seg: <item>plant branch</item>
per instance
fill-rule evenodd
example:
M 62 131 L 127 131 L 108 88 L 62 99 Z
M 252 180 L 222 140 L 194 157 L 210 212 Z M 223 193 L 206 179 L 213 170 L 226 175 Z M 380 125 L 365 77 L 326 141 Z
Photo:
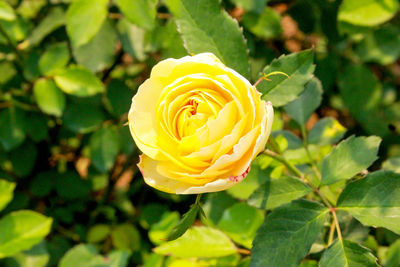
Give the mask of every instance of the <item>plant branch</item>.
M 268 149 L 267 149 L 262 152 L 265 154 L 271 157 L 285 165 L 289 170 L 291 172 L 298 177 L 303 180 L 304 179 L 304 175 L 291 163 L 288 161 L 283 157 L 277 153 L 272 151 Z
M 307 136 L 307 132 L 304 124 L 301 127 L 301 132 L 303 140 L 303 147 L 305 148 L 306 152 L 307 155 L 310 161 L 314 172 L 320 181 L 321 181 L 322 177 L 320 172 L 318 168 L 316 163 L 312 157 L 311 153 L 310 153 L 308 141 Z

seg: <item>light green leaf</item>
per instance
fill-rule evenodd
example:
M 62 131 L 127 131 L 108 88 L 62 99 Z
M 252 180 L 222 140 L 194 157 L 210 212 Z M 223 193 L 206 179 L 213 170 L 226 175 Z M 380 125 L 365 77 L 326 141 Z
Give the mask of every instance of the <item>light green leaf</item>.
M 98 32 L 89 42 L 84 45 L 76 47 L 77 46 L 73 45 L 73 53 L 74 57 L 79 64 L 86 67 L 94 73 L 103 70 L 114 62 L 115 52 L 115 48 L 118 37 L 116 32 L 110 21 L 106 20 Z
M 66 16 L 67 32 L 71 40 L 75 46 L 80 46 L 85 44 L 89 42 L 96 34 L 100 29 L 103 23 L 106 18 L 108 11 L 108 0 L 75 0 L 69 7 Z
M 120 149 L 119 136 L 117 129 L 113 127 L 109 127 L 98 130 L 91 137 L 89 142 L 90 152 L 90 156 L 92 164 L 101 172 L 106 172 L 112 168 Z
M 367 248 L 363 247 L 356 243 L 347 240 L 343 240 L 343 243 L 338 240 L 332 244 L 323 254 L 320 261 L 320 267 L 350 267 L 357 266 L 374 267 L 378 267 L 377 260 L 376 258 Z
M 55 74 L 57 71 L 65 67 L 69 61 L 70 59 L 69 51 L 67 43 L 63 42 L 65 43 L 60 43 L 50 46 L 46 51 L 40 58 L 39 63 L 39 68 L 42 74 L 48 76 Z
M 365 137 L 359 137 L 351 136 L 337 145 L 328 156 L 323 159 L 321 170 L 322 178 L 321 185 L 326 185 L 351 178 L 358 173 L 367 168 L 376 160 L 381 138 L 375 136 Z
M 183 235 L 193 224 L 201 208 L 198 204 L 194 204 L 189 210 L 190 211 L 186 212 L 173 228 L 170 232 L 167 237 L 167 241 L 171 241 L 176 239 Z
M 46 244 L 43 240 L 42 242 L 34 246 L 30 249 L 26 251 L 21 252 L 15 255 L 11 258 L 7 258 L 6 261 L 6 266 L 9 267 L 46 267 L 49 261 L 50 257 L 50 256 L 46 248 Z
M 231 2 L 237 6 L 242 8 L 247 11 L 251 11 L 259 13 L 261 13 L 264 8 L 265 8 L 267 1 L 268 0 L 231 0 Z
M 387 159 L 382 165 L 382 169 L 387 170 L 394 171 L 392 172 L 400 173 L 400 157 L 394 157 Z
M 396 27 L 392 25 L 387 25 L 387 26 L 380 28 L 373 32 L 367 34 L 363 40 L 357 47 L 356 51 L 359 56 L 363 62 L 375 62 L 380 64 L 385 65 L 392 63 L 399 58 L 400 54 L 400 48 L 398 45 L 400 42 L 400 30 Z
M 8 151 L 18 146 L 23 142 L 25 138 L 25 134 L 23 126 L 24 124 L 24 113 L 19 109 L 11 106 L 11 107 L 4 109 L 0 111 L 0 143 L 6 151 Z
M 52 80 L 42 79 L 38 79 L 35 84 L 33 90 L 36 101 L 40 109 L 45 113 L 56 116 L 58 117 L 62 115 L 66 103 L 65 96 Z
M 248 54 L 245 40 L 236 20 L 232 19 L 225 11 L 221 10 L 220 5 L 218 0 L 201 1 L 193 0 L 167 0 L 166 2 L 174 17 L 185 46 L 188 52 L 195 54 L 205 52 L 209 52 L 213 53 L 227 65 L 246 77 L 249 76 Z
M 257 36 L 266 39 L 270 39 L 278 37 L 282 32 L 281 22 L 281 18 L 278 12 L 273 9 L 269 7 L 265 7 L 263 12 L 259 15 L 254 13 L 246 13 L 243 17 L 243 23 L 248 30 Z
M 385 22 L 393 17 L 399 8 L 399 4 L 397 0 L 366 0 L 362 1 L 358 0 L 344 0 L 341 4 L 339 8 L 338 15 L 338 22 L 345 22 L 356 25 L 361 26 L 375 26 Z
M 151 225 L 150 229 L 148 233 L 149 238 L 152 243 L 158 245 L 166 241 L 167 241 L 168 237 L 176 224 L 179 223 L 179 213 L 177 212 L 163 212 L 162 216 L 158 222 Z
M 143 29 L 135 25 L 130 23 L 127 19 L 121 19 L 118 23 L 117 28 L 119 32 L 121 39 L 122 46 L 125 52 L 126 52 L 140 61 L 146 60 L 145 45 L 145 35 L 146 31 Z
M 50 10 L 50 11 L 44 19 L 40 22 L 38 26 L 34 28 L 32 32 L 27 39 L 27 40 L 20 45 L 21 48 L 25 48 L 29 46 L 34 46 L 40 43 L 45 37 L 56 29 L 64 25 L 65 23 L 65 15 L 63 9 L 59 7 L 56 7 Z
M 184 235 L 177 239 L 163 244 L 155 248 L 153 252 L 164 255 L 171 255 L 175 257 L 189 258 L 190 257 L 202 257 L 206 258 L 215 257 L 220 257 L 230 255 L 236 253 L 236 249 L 234 245 L 224 233 L 216 229 L 205 227 L 193 227 L 187 231 Z
M 117 0 L 116 3 L 122 12 L 129 21 L 144 29 L 149 30 L 153 29 L 155 25 L 156 10 L 157 0 L 137 0 L 133 1 L 129 0 Z
M 304 200 L 298 200 L 276 209 L 267 216 L 263 224 L 257 232 L 257 235 L 253 242 L 252 254 L 250 266 L 255 267 L 261 267 L 269 266 L 278 267 L 297 266 L 300 262 L 307 254 L 314 242 L 320 234 L 324 226 L 324 223 L 327 218 L 328 209 L 317 203 Z
M 109 262 L 109 267 L 124 267 L 128 266 L 130 253 L 127 251 L 114 251 L 110 253 L 109 253 L 107 257 L 106 259 L 105 257 L 106 262 Z
M 87 242 L 92 243 L 98 243 L 106 239 L 107 237 L 110 233 L 111 229 L 109 225 L 103 224 L 96 224 L 88 230 L 87 237 Z
M 140 249 L 140 235 L 138 231 L 133 225 L 126 223 L 125 224 L 121 224 L 112 229 L 111 234 L 112 242 L 114 247 L 118 249 L 123 250 L 136 251 Z
M 220 229 L 230 237 L 235 242 L 245 247 L 250 249 L 257 230 L 262 223 L 264 219 L 263 212 L 259 210 L 244 203 L 237 203 L 228 209 L 224 211 L 222 217 L 217 226 Z
M 7 180 L 0 179 L 0 211 L 3 210 L 12 199 L 13 198 L 13 194 L 16 184 L 16 183 L 5 181 Z
M 263 99 L 272 102 L 273 105 L 277 107 L 282 106 L 296 99 L 299 94 L 303 92 L 305 84 L 311 79 L 316 65 L 313 64 L 314 54 L 313 50 L 306 50 L 301 52 L 295 53 L 288 55 L 283 55 L 277 59 L 274 59 L 271 64 L 264 68 L 263 73 L 268 74 L 277 71 L 287 74 L 289 77 L 282 75 L 274 75 L 268 78 L 272 81 L 262 81 L 257 87 L 258 90 L 263 93 Z
M 49 233 L 52 223 L 52 219 L 32 211 L 22 210 L 13 212 L 3 217 L 0 221 L 0 258 L 11 256 L 23 250 L 30 249 L 34 245 L 38 243 Z
M 400 239 L 398 239 L 398 240 L 391 244 L 385 256 L 386 260 L 384 266 L 387 267 L 396 267 L 400 266 Z
M 17 74 L 17 70 L 15 68 L 14 64 L 8 61 L 4 61 L 0 63 L 0 73 L 2 73 L 2 75 L 0 77 L 0 84 L 5 84 Z
M 363 224 L 368 226 L 379 227 L 384 227 L 400 235 L 400 216 L 398 216 L 400 209 L 400 175 L 389 171 L 378 171 L 369 174 L 364 178 L 355 182 L 348 184 L 340 196 L 337 203 L 339 208 L 348 212 Z
M 277 179 L 269 179 L 266 183 L 262 185 L 252 194 L 248 200 L 248 203 L 253 206 L 264 209 L 273 209 L 284 204 L 288 203 L 305 195 L 312 191 L 311 187 L 310 187 L 298 179 L 286 176 L 284 176 Z
M 81 244 L 76 246 L 71 249 L 63 256 L 58 265 L 58 267 L 65 267 L 84 266 L 91 267 L 100 266 L 104 266 L 105 262 L 102 256 L 98 254 L 97 249 L 92 245 Z
M 102 82 L 86 68 L 79 66 L 72 66 L 57 74 L 54 78 L 57 85 L 60 89 L 66 93 L 81 97 L 93 96 L 93 95 L 104 92 L 105 88 Z
M 0 20 L 4 20 L 9 21 L 15 20 L 16 16 L 14 11 L 12 7 L 6 2 L 2 0 L 0 2 Z
M 344 135 L 347 129 L 341 125 L 337 120 L 331 117 L 327 117 L 318 121 L 314 126 L 309 133 L 308 139 L 308 143 L 310 144 L 327 145 L 331 145 L 337 143 Z
M 322 97 L 323 92 L 321 82 L 315 77 L 309 81 L 306 85 L 304 90 L 300 96 L 295 100 L 287 104 L 284 109 L 289 116 L 296 121 L 300 125 L 305 125 L 314 111 L 316 110 L 321 103 Z

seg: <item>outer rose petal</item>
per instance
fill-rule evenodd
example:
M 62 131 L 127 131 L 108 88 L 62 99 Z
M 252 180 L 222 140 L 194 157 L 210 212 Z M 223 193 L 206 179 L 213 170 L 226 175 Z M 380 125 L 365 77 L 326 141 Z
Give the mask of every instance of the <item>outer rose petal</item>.
M 140 161 L 138 166 L 141 171 L 145 181 L 149 185 L 161 191 L 178 194 L 196 194 L 208 192 L 215 192 L 225 190 L 233 186 L 242 180 L 247 175 L 250 162 L 260 151 L 264 148 L 271 131 L 273 118 L 273 109 L 271 103 L 267 102 L 266 105 L 266 112 L 262 122 L 263 127 L 259 136 L 258 137 L 250 159 L 244 163 L 241 163 L 239 168 L 241 172 L 238 176 L 232 176 L 222 179 L 218 179 L 212 182 L 207 183 L 201 186 L 197 186 L 189 183 L 186 183 L 164 176 L 157 171 L 157 161 L 150 158 L 144 154 L 140 156 Z

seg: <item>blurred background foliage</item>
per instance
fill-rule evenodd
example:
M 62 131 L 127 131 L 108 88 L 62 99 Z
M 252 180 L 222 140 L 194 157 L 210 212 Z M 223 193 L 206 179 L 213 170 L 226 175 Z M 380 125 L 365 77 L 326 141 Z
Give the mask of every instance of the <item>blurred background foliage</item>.
M 183 28 L 192 26 L 186 23 L 188 19 L 175 0 L 164 1 L 150 0 L 0 0 L 0 194 L 0 266 L 57 266 L 248 266 L 250 260 L 248 256 L 256 231 L 264 219 L 265 211 L 256 208 L 261 204 L 253 193 L 266 179 L 280 177 L 285 168 L 265 156 L 258 158 L 245 182 L 225 192 L 207 194 L 203 199 L 206 217 L 194 224 L 203 226 L 190 229 L 182 242 L 167 246 L 165 239 L 182 214 L 195 201 L 193 196 L 168 195 L 145 185 L 136 166 L 139 153 L 125 124 L 132 97 L 141 83 L 149 76 L 152 66 L 164 58 L 186 56 L 190 52 L 209 51 L 207 42 L 195 42 L 200 37 L 194 30 L 188 34 Z M 241 35 L 224 28 L 227 14 L 238 22 L 247 41 L 242 46 L 220 38 L 216 46 L 222 49 L 219 56 L 229 65 L 245 75 L 254 83 L 262 74 L 263 69 L 279 56 L 312 48 L 314 59 L 308 56 L 306 65 L 311 68 L 313 59 L 315 67 L 313 87 L 324 95 L 305 103 L 312 106 L 310 116 L 295 119 L 298 105 L 285 105 L 295 98 L 272 103 L 277 107 L 273 130 L 278 146 L 293 163 L 302 164 L 307 162 L 300 138 L 301 124 L 310 132 L 308 140 L 313 158 L 323 158 L 344 135 L 377 135 L 383 139 L 378 160 L 372 167 L 400 171 L 400 24 L 397 0 L 281 0 L 210 0 L 203 10 L 195 10 L 191 22 L 208 30 L 207 34 L 213 38 L 222 30 L 240 39 Z M 398 235 L 382 228 L 369 229 L 344 214 L 340 219 L 346 236 L 368 247 L 384 266 L 400 266 L 400 246 Z M 309 258 L 302 262 L 303 266 L 315 266 L 325 245 L 322 237 L 313 244 Z M 268 70 L 280 70 L 280 64 L 271 64 Z M 259 89 L 267 93 L 268 85 L 263 82 Z M 326 189 L 332 199 L 338 198 L 334 191 Z M 274 206 L 264 207 L 267 211 L 281 204 L 279 200 Z M 181 37 L 176 24 L 183 30 Z M 186 51 L 182 38 L 186 41 Z

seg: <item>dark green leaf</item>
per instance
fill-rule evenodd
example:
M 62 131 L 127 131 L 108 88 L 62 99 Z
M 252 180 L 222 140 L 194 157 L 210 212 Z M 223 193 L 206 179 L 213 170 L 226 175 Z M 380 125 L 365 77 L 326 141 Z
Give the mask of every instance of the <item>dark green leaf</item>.
M 117 0 L 116 2 L 118 6 L 127 19 L 131 22 L 145 29 L 150 30 L 154 28 L 155 24 L 156 10 L 157 0 L 137 0 L 133 1 L 127 0 Z
M 0 142 L 6 151 L 8 151 L 18 146 L 24 141 L 25 137 L 25 133 L 23 128 L 24 118 L 24 114 L 20 109 L 13 107 L 9 107 L 11 108 L 3 109 L 0 113 Z
M 108 0 L 78 0 L 73 2 L 69 7 L 66 16 L 67 32 L 71 40 L 75 46 L 80 46 L 85 44 L 89 42 L 96 34 L 100 29 L 103 23 L 106 18 L 108 11 L 107 7 L 108 3 Z
M 324 253 L 321 258 L 320 263 L 320 267 L 350 267 L 355 266 L 376 267 L 378 266 L 376 257 L 367 249 L 354 242 L 346 240 L 343 240 L 343 243 L 338 240 L 330 246 Z
M 391 244 L 385 256 L 386 260 L 384 267 L 398 267 L 400 264 L 400 239 L 399 239 L 392 244 Z
M 265 6 L 266 6 L 267 0 L 231 0 L 231 2 L 247 11 L 251 11 L 259 13 L 261 13 Z
M 119 80 L 112 80 L 109 84 L 107 88 L 107 101 L 108 99 L 110 105 L 109 107 L 110 111 L 114 116 L 119 117 L 128 112 L 132 101 L 131 99 L 133 95 L 133 93 L 127 85 L 123 82 Z
M 125 51 L 140 61 L 146 60 L 145 45 L 145 30 L 131 23 L 126 19 L 121 19 L 118 23 L 118 30 L 121 37 L 121 41 L 124 51 Z
M 249 76 L 248 52 L 244 38 L 236 20 L 232 19 L 225 11 L 221 11 L 218 0 L 201 1 L 193 0 L 167 0 L 167 5 L 175 17 L 179 32 L 180 32 L 186 48 L 189 53 L 212 52 L 228 66 L 234 69 L 246 77 Z
M 301 52 L 285 55 L 273 60 L 271 64 L 264 68 L 263 73 L 268 74 L 277 71 L 287 74 L 289 77 L 282 75 L 274 75 L 269 78 L 272 81 L 263 81 L 258 85 L 257 89 L 263 93 L 263 99 L 266 100 L 271 101 L 274 106 L 282 106 L 296 99 L 299 94 L 303 92 L 305 84 L 311 79 L 315 68 L 313 64 L 314 54 L 313 50 L 306 50 Z
M 381 139 L 375 136 L 365 137 L 358 137 L 352 136 L 337 145 L 328 156 L 324 158 L 321 169 L 322 179 L 321 184 L 326 185 L 331 184 L 343 180 L 352 178 L 353 176 L 367 168 L 377 159 L 377 155 Z
M 171 241 L 176 239 L 183 235 L 193 224 L 201 207 L 197 204 L 194 204 L 189 210 L 189 211 L 184 214 L 181 219 L 174 227 L 167 237 L 167 241 Z
M 320 104 L 322 100 L 322 94 L 323 92 L 321 82 L 316 78 L 312 78 L 306 85 L 304 90 L 300 96 L 295 100 L 287 104 L 284 109 L 289 116 L 301 125 L 305 125 L 314 111 Z
M 81 178 L 74 172 L 65 172 L 67 173 L 60 174 L 56 176 L 56 190 L 58 194 L 61 198 L 68 199 L 72 199 L 70 200 L 77 199 L 87 197 L 89 193 L 90 185 L 89 181 L 85 180 Z
M 327 215 L 328 209 L 317 203 L 304 200 L 298 200 L 276 209 L 266 217 L 265 221 L 258 231 L 253 243 L 251 262 L 250 266 L 255 267 L 261 266 L 264 267 L 270 266 L 279 267 L 297 266 L 310 250 L 311 246 L 322 231 Z
M 252 194 L 248 200 L 248 203 L 253 206 L 264 209 L 273 209 L 284 204 L 288 203 L 305 195 L 311 192 L 312 190 L 310 187 L 298 179 L 286 176 L 284 176 L 277 179 L 269 179 L 266 183 L 262 185 Z
M 45 113 L 59 117 L 61 116 L 65 107 L 65 96 L 52 80 L 40 79 L 35 84 L 33 90 L 36 101 L 40 109 Z
M 34 167 L 36 162 L 38 152 L 36 147 L 32 142 L 27 140 L 22 145 L 11 151 L 9 158 L 12 164 L 13 170 L 14 173 L 18 176 L 24 177 L 30 174 L 30 173 Z
M 400 175 L 389 171 L 379 171 L 369 174 L 364 178 L 348 185 L 346 187 L 340 196 L 337 204 L 340 209 L 348 212 L 358 220 L 365 225 L 376 227 L 384 227 L 400 235 L 400 217 L 398 216 L 400 209 Z

